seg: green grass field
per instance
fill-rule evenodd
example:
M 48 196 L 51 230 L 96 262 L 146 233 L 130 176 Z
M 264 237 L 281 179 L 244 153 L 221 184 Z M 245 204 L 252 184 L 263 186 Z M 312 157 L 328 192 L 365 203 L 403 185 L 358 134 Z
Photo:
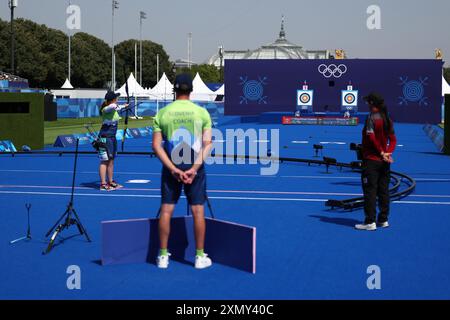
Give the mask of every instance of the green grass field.
M 61 135 L 81 133 L 85 133 L 88 131 L 85 127 L 86 124 L 92 124 L 92 128 L 96 131 L 100 129 L 102 120 L 99 116 L 94 118 L 87 118 L 65 119 L 60 119 L 56 121 L 50 122 L 45 122 L 44 137 L 44 142 L 46 145 L 55 143 L 57 136 Z M 144 119 L 140 120 L 129 119 L 128 128 L 139 128 L 148 126 L 152 126 L 153 122 L 153 117 L 144 117 Z M 125 129 L 124 121 L 122 119 L 119 124 L 119 129 Z

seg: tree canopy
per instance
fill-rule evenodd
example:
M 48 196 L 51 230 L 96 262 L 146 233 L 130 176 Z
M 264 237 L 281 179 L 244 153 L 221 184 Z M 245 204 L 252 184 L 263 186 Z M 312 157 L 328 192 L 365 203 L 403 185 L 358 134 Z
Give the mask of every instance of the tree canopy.
M 68 37 L 64 32 L 41 25 L 25 19 L 16 19 L 14 25 L 16 44 L 16 74 L 29 80 L 30 87 L 49 88 L 59 88 L 67 77 L 68 67 Z M 72 71 L 71 82 L 74 87 L 91 88 L 103 88 L 109 85 L 111 77 L 111 47 L 102 40 L 86 33 L 80 32 L 72 36 Z M 143 41 L 143 85 L 147 87 L 154 85 L 157 81 L 156 76 L 156 54 L 159 54 L 160 71 L 172 76 L 172 64 L 162 45 L 149 41 Z M 125 80 L 125 76 L 123 72 L 124 66 L 127 73 L 134 72 L 134 51 L 136 40 L 128 40 L 116 45 L 116 73 L 117 85 L 121 85 Z M 10 23 L 0 19 L 0 71 L 10 71 Z
M 146 40 L 142 42 L 142 67 L 143 71 L 142 82 L 142 87 L 153 87 L 158 82 L 157 75 L 157 55 L 159 55 L 159 74 L 160 78 L 164 71 L 169 78 L 173 78 L 173 64 L 169 61 L 169 57 L 162 45 Z M 115 47 L 116 57 L 116 81 L 121 84 L 125 82 L 125 74 L 128 76 L 131 72 L 135 73 L 135 45 L 137 45 L 138 54 L 137 61 L 137 67 L 138 75 L 134 75 L 139 82 L 139 72 L 140 68 L 139 59 L 139 40 L 132 39 L 120 43 Z
M 195 65 L 191 67 L 191 69 L 187 68 L 183 68 L 178 71 L 177 73 L 190 73 L 194 78 L 197 72 L 198 73 L 199 73 L 202 79 L 205 83 L 216 83 L 223 82 L 221 78 L 221 73 L 219 69 L 213 65 L 203 64 L 199 64 L 201 65 Z

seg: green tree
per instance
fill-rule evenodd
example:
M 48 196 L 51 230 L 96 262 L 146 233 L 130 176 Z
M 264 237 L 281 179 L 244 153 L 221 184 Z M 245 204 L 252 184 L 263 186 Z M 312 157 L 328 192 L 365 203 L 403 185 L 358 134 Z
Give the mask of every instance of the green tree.
M 111 50 L 107 43 L 102 40 L 90 35 L 86 33 L 78 33 L 73 36 L 72 43 L 72 76 L 71 78 L 73 86 L 77 87 L 92 88 L 105 88 L 110 81 L 111 77 Z
M 142 42 L 142 67 L 143 71 L 142 84 L 143 87 L 153 87 L 158 82 L 157 75 L 157 55 L 159 55 L 159 64 L 160 78 L 164 71 L 169 78 L 173 78 L 173 68 L 168 55 L 162 45 L 147 40 Z M 128 77 L 131 71 L 134 75 L 135 69 L 135 45 L 137 44 L 137 60 L 138 74 L 140 69 L 139 58 L 139 41 L 137 40 L 131 39 L 118 44 L 115 49 L 117 66 L 116 67 L 116 78 L 119 86 L 125 82 L 124 68 Z M 139 75 L 135 75 L 136 78 L 139 82 Z
M 51 67 L 49 56 L 43 51 L 42 44 L 42 38 L 48 36 L 48 33 L 44 26 L 39 25 L 27 20 L 19 19 L 15 22 L 16 48 L 16 74 L 30 80 L 30 86 L 43 87 L 47 78 L 47 75 Z M 10 34 L 9 23 L 0 20 L 0 69 L 5 70 L 9 70 L 10 62 Z
M 31 87 L 50 88 L 58 88 L 63 84 L 68 72 L 68 36 L 63 32 L 23 19 L 17 19 L 15 23 L 16 45 L 16 72 L 18 76 L 28 79 Z M 80 32 L 75 34 L 72 38 L 72 74 L 71 81 L 74 87 L 91 88 L 89 87 L 104 88 L 109 86 L 111 77 L 111 49 L 107 43 L 89 34 Z M 157 83 L 156 74 L 156 55 L 159 54 L 160 60 L 160 75 L 164 72 L 173 79 L 172 63 L 169 61 L 169 57 L 161 45 L 150 41 L 143 41 L 143 83 L 145 87 L 153 86 Z M 134 45 L 137 40 L 128 40 L 116 45 L 116 73 L 117 85 L 121 85 L 125 80 L 123 69 L 124 65 L 128 76 L 134 69 Z M 10 62 L 10 27 L 9 23 L 0 19 L 0 70 L 9 72 Z
M 216 83 L 221 82 L 221 77 L 220 70 L 216 67 L 212 65 L 204 64 L 200 64 L 202 65 L 195 65 L 190 68 L 192 69 L 186 68 L 179 69 L 177 73 L 190 73 L 194 78 L 197 73 L 201 74 L 200 75 L 200 76 L 205 83 Z

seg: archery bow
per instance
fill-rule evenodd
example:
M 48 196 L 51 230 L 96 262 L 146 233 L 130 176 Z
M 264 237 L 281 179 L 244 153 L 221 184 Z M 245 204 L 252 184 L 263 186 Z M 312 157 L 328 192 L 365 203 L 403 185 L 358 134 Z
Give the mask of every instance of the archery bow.
M 124 146 L 126 138 L 128 127 L 129 112 L 130 98 L 129 91 L 127 73 L 126 75 L 125 64 L 124 67 L 124 73 L 126 81 L 125 85 L 125 89 L 127 96 L 127 106 L 125 110 L 125 128 L 123 134 L 121 146 L 121 150 L 123 153 L 124 149 Z

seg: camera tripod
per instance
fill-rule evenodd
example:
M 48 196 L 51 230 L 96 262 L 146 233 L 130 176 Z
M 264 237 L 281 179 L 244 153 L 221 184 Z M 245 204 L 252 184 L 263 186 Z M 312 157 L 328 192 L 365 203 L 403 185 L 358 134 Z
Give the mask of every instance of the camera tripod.
M 76 142 L 75 159 L 74 163 L 73 176 L 72 183 L 71 196 L 69 203 L 66 210 L 63 214 L 48 232 L 45 236 L 48 237 L 53 232 L 47 247 L 43 252 L 44 255 L 49 253 L 52 249 L 54 245 L 55 241 L 57 237 L 64 229 L 68 229 L 71 225 L 76 225 L 80 234 L 85 236 L 88 242 L 91 242 L 90 238 L 86 230 L 83 226 L 73 206 L 74 198 L 75 182 L 77 166 L 78 155 L 79 139 L 77 139 Z

